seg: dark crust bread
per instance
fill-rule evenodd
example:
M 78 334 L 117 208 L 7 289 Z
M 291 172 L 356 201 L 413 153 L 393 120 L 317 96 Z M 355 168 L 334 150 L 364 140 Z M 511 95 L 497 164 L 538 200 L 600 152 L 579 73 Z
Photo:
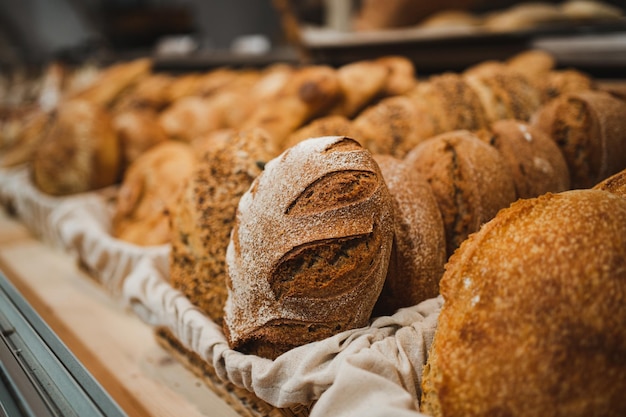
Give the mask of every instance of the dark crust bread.
M 626 416 L 626 331 L 623 325 L 626 321 L 626 200 L 602 190 L 574 190 L 532 199 L 519 200 L 470 237 L 451 258 L 441 281 L 441 291 L 444 303 L 425 375 L 422 409 L 433 415 L 448 416 L 526 416 L 549 415 L 585 416 L 589 415 Z
M 225 309 L 224 330 L 231 348 L 272 359 L 294 347 L 328 337 L 341 331 L 367 325 L 374 305 L 382 289 L 388 265 L 393 235 L 391 198 L 379 168 L 370 153 L 353 140 L 345 137 L 322 137 L 303 141 L 269 162 L 264 171 L 241 198 L 227 254 L 228 280 L 228 298 Z
M 513 180 L 501 156 L 496 149 L 483 142 L 475 135 L 467 131 L 455 131 L 433 137 L 414 148 L 405 158 L 406 163 L 423 176 L 430 184 L 441 212 L 446 233 L 447 256 L 451 254 L 470 233 L 477 231 L 482 224 L 494 217 L 499 210 L 509 205 L 516 198 Z

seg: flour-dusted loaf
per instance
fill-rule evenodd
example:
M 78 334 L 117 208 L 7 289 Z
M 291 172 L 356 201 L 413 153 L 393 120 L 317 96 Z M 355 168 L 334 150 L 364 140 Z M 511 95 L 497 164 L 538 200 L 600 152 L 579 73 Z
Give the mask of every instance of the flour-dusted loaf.
M 493 416 L 525 417 L 544 416 L 626 416 L 626 285 L 626 199 L 602 190 L 573 190 L 557 194 L 548 194 L 532 199 L 521 199 L 500 213 L 462 244 L 447 264 L 440 286 L 444 302 L 427 365 L 424 371 L 421 411 L 432 416 L 454 417 Z
M 367 325 L 371 312 L 384 284 L 393 239 L 393 221 L 391 197 L 378 166 L 371 154 L 354 140 L 346 137 L 336 136 L 309 139 L 299 143 L 268 163 L 264 171 L 241 198 L 227 254 L 228 280 L 228 297 L 225 309 L 224 330 L 231 347 L 242 352 L 273 358 L 294 347 L 325 338 L 342 331 Z

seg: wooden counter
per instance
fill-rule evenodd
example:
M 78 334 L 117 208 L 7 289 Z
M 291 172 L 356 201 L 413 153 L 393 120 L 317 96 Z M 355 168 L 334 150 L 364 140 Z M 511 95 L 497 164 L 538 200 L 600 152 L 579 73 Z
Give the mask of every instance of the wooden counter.
M 106 292 L 102 287 L 79 269 L 71 257 L 42 243 L 32 236 L 26 228 L 0 208 L 0 268 L 23 296 L 126 413 L 130 416 L 180 416 L 191 417 L 214 416 L 234 417 L 239 415 L 201 381 L 157 344 L 152 328 L 143 322 L 131 312 L 120 307 Z

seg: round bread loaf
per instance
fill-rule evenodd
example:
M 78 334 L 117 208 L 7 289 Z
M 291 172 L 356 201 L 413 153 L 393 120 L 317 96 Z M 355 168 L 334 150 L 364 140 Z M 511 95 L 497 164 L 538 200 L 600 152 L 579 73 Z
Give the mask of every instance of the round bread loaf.
M 57 109 L 56 116 L 34 155 L 32 163 L 33 180 L 36 186 L 45 193 L 60 196 L 89 191 L 111 185 L 117 181 L 120 168 L 120 146 L 108 113 L 98 105 L 84 100 L 75 99 L 62 103 Z
M 560 96 L 544 106 L 533 117 L 532 124 L 546 133 L 557 143 L 563 154 L 570 170 L 571 188 L 589 188 L 626 167 L 626 103 L 605 92 L 597 91 L 584 91 Z
M 112 232 L 115 237 L 139 245 L 156 245 L 169 243 L 171 239 L 168 211 L 172 208 L 193 172 L 196 160 L 192 147 L 186 143 L 174 141 L 167 141 L 156 145 L 139 156 L 129 167 L 125 174 L 120 188 L 112 221 Z
M 394 235 L 391 256 L 384 286 L 374 310 L 376 316 L 393 314 L 397 309 L 412 306 L 439 294 L 439 281 L 443 273 L 446 256 L 445 235 L 442 218 L 435 198 L 428 182 L 412 169 L 407 169 L 403 161 L 388 155 L 377 154 L 375 159 L 379 166 L 392 198 L 394 213 Z
M 539 196 L 547 192 L 561 192 L 569 189 L 569 172 L 564 157 L 555 142 L 542 131 L 522 121 L 509 119 L 495 122 L 491 125 L 490 133 L 484 136 L 488 143 L 497 149 L 508 167 L 514 181 L 516 192 L 518 198 L 530 198 Z
M 596 88 L 596 83 L 590 75 L 578 70 L 569 68 L 571 69 L 555 70 L 551 71 L 541 78 L 536 84 L 540 90 L 542 102 L 545 103 L 561 95 L 576 92 L 590 90 Z
M 269 162 L 264 171 L 241 198 L 227 253 L 228 281 L 228 297 L 225 309 L 224 330 L 231 348 L 271 359 L 297 346 L 325 338 L 342 331 L 367 325 L 374 305 L 383 287 L 391 250 L 393 235 L 393 219 L 391 198 L 378 166 L 370 153 L 353 140 L 345 137 L 324 137 L 305 140 Z
M 157 122 L 158 118 L 157 114 L 154 110 L 147 108 L 133 108 L 113 115 L 113 125 L 120 142 L 122 171 L 124 171 L 142 154 L 147 150 L 157 144 L 164 142 L 168 139 L 160 124 Z
M 420 144 L 407 154 L 405 161 L 407 165 L 422 175 L 430 184 L 442 215 L 446 234 L 447 255 L 449 256 L 469 234 L 478 230 L 481 225 L 495 216 L 498 210 L 507 206 L 516 199 L 514 182 L 504 160 L 497 150 L 482 141 L 475 135 L 467 131 L 454 131 L 436 136 Z
M 519 200 L 494 218 L 466 241 L 448 262 L 440 287 L 444 302 L 434 340 L 423 376 L 421 411 L 432 416 L 511 416 L 622 416 L 626 415 L 626 279 L 626 199 L 598 190 L 573 190 L 557 194 L 550 193 L 534 199 Z
M 195 149 L 201 152 L 196 168 L 176 205 L 170 211 L 170 219 L 172 231 L 172 249 L 170 255 L 170 282 L 215 322 L 221 324 L 227 295 L 225 258 L 239 200 L 255 178 L 262 172 L 263 165 L 275 155 L 275 149 L 268 137 L 258 130 L 237 132 L 232 130 L 218 135 L 212 135 L 201 145 L 197 143 Z

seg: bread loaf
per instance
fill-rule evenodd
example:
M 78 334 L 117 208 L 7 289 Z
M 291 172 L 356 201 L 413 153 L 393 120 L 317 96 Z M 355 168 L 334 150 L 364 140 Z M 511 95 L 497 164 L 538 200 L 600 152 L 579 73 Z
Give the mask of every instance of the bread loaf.
M 32 165 L 33 180 L 36 186 L 45 193 L 61 196 L 93 190 L 114 184 L 118 179 L 120 167 L 120 146 L 109 115 L 101 106 L 88 101 L 75 99 L 63 103 L 57 108 L 56 116 L 34 155 Z
M 273 358 L 294 347 L 330 336 L 344 330 L 365 326 L 383 286 L 389 260 L 393 235 L 393 223 L 391 198 L 379 169 L 371 154 L 355 141 L 345 137 L 323 137 L 302 141 L 268 163 L 264 171 L 241 198 L 227 253 L 228 278 L 228 297 L 225 309 L 224 330 L 231 348 L 247 353 Z
M 199 157 L 198 164 L 182 194 L 177 204 L 171 209 L 172 247 L 170 258 L 170 280 L 173 287 L 179 289 L 194 304 L 207 314 L 216 323 L 221 324 L 227 292 L 226 285 L 225 257 L 231 231 L 234 224 L 237 205 L 241 197 L 253 181 L 262 171 L 264 164 L 277 154 L 271 142 L 264 134 L 257 130 L 241 132 L 230 130 L 226 139 L 221 135 L 212 134 L 202 146 L 197 143 L 195 149 L 203 150 Z
M 626 168 L 599 183 L 592 188 L 610 192 L 621 196 L 626 198 Z
M 611 175 L 616 173 L 626 167 L 626 103 L 605 92 L 589 90 L 560 96 L 544 106 L 534 115 L 532 124 L 545 132 L 556 141 L 564 156 L 569 168 L 572 188 L 589 188 Z
M 384 286 L 375 308 L 374 315 L 390 315 L 400 308 L 416 305 L 420 302 L 439 295 L 439 281 L 443 273 L 443 269 L 446 259 L 445 233 L 443 223 L 437 202 L 427 181 L 414 170 L 406 167 L 403 161 L 388 155 L 375 155 L 375 159 L 379 166 L 392 198 L 394 218 L 394 237 L 390 261 Z
M 569 189 L 570 183 L 568 167 L 564 158 L 557 144 L 544 132 L 522 121 L 508 119 L 495 122 L 491 125 L 489 133 L 483 136 L 486 141 L 498 150 L 511 174 L 515 185 L 517 198 L 527 198 L 536 197 L 547 192 L 560 192 Z
M 506 207 L 516 199 L 514 183 L 510 173 L 502 157 L 496 149 L 483 142 L 475 135 L 467 131 L 454 131 L 436 136 L 419 144 L 404 158 L 407 165 L 422 175 L 430 184 L 442 215 L 446 234 L 447 255 L 449 256 L 469 234 L 478 230 L 481 224 L 493 218 L 500 209 Z
M 440 286 L 444 302 L 434 340 L 423 376 L 421 411 L 432 416 L 491 416 L 532 417 L 540 415 L 581 417 L 591 415 L 626 416 L 626 331 L 623 325 L 626 321 L 626 199 L 601 190 L 574 190 L 556 194 L 546 194 L 538 198 L 519 200 L 499 214 L 463 243 L 448 263 Z
M 196 158 L 190 145 L 183 142 L 167 141 L 154 146 L 139 156 L 129 167 L 120 186 L 112 223 L 112 232 L 115 237 L 136 244 L 145 246 L 171 243 L 171 237 L 168 213 L 172 208 L 193 172 L 196 162 Z

